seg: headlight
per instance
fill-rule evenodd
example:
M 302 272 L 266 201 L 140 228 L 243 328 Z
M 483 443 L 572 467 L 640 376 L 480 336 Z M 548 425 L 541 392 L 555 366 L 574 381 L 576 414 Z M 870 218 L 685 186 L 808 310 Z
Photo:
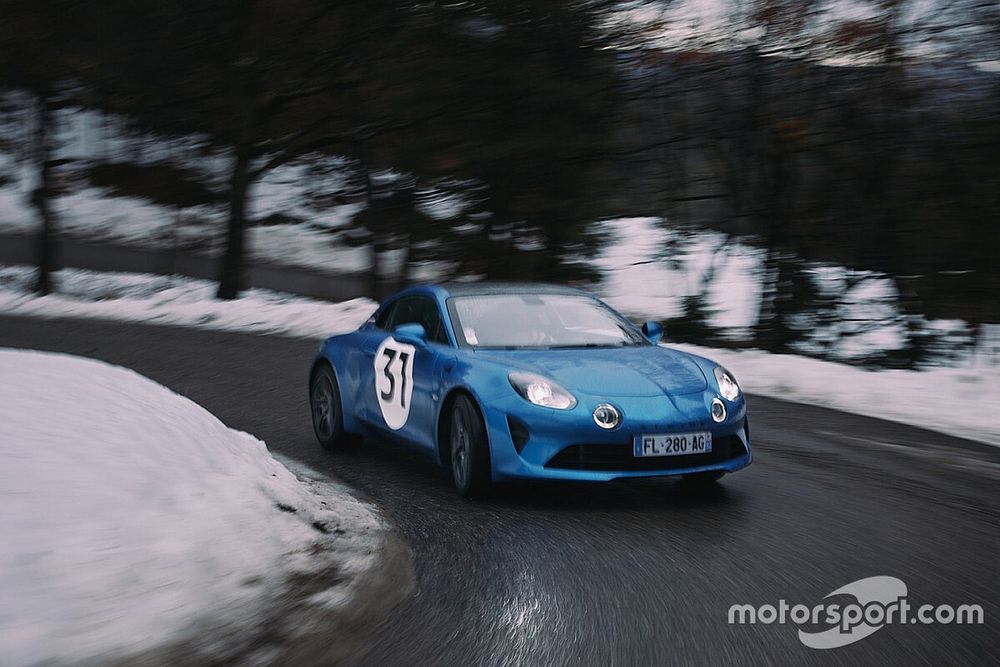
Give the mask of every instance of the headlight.
M 536 405 L 558 409 L 572 409 L 577 402 L 574 396 L 558 384 L 542 376 L 531 373 L 514 371 L 509 374 L 509 380 L 512 386 L 523 398 Z
M 731 373 L 722 367 L 715 367 L 714 374 L 717 380 L 721 396 L 730 401 L 734 401 L 739 397 L 740 389 L 735 379 Z

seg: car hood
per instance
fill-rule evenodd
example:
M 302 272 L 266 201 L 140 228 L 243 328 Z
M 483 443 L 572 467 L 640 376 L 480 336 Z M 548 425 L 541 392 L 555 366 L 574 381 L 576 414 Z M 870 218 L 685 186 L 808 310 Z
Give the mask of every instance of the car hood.
M 687 353 L 656 346 L 637 347 L 547 350 L 476 350 L 476 357 L 493 361 L 514 370 L 530 371 L 551 378 L 569 390 L 602 397 L 678 395 L 704 391 L 707 386 L 706 378 L 695 361 Z

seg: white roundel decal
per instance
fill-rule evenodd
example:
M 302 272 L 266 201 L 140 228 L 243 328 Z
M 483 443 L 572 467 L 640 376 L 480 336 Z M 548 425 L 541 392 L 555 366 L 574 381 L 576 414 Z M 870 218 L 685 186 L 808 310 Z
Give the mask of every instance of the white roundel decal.
M 413 388 L 412 375 L 414 346 L 399 342 L 390 337 L 379 346 L 374 359 L 376 393 L 381 411 L 386 424 L 390 429 L 397 430 L 404 426 L 408 418 Z

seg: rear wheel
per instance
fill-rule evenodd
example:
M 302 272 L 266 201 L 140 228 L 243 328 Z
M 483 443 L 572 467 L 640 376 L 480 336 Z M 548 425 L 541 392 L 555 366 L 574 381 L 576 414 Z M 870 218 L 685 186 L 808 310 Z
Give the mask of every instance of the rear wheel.
M 479 412 L 470 398 L 461 394 L 453 401 L 449 422 L 450 463 L 455 486 L 460 495 L 470 497 L 480 495 L 488 489 L 491 480 L 490 469 L 490 452 L 484 424 Z
M 346 443 L 346 439 L 343 426 L 343 411 L 337 382 L 332 369 L 325 364 L 314 373 L 310 386 L 310 402 L 314 432 L 318 441 L 323 448 L 329 450 L 341 449 Z

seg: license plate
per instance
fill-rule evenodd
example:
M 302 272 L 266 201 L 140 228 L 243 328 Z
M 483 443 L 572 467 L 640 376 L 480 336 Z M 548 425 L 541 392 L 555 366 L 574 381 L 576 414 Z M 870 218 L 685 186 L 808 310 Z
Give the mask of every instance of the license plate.
M 707 453 L 712 451 L 712 436 L 710 432 L 693 432 L 689 433 L 659 434 L 645 434 L 634 437 L 634 457 L 653 457 L 676 456 Z

